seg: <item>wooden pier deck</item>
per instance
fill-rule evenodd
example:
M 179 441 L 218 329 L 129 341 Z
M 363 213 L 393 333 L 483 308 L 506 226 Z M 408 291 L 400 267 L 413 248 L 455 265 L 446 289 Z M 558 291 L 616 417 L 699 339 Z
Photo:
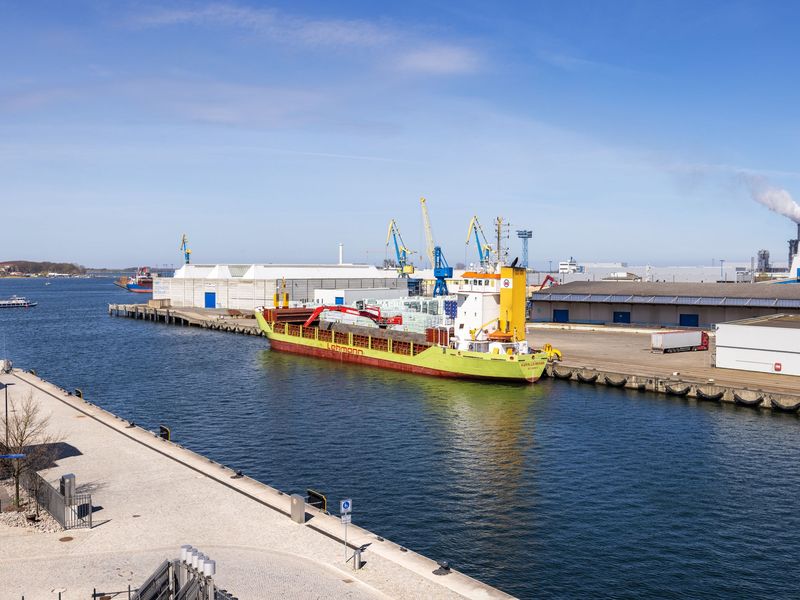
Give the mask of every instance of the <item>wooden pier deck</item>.
M 108 308 L 109 315 L 118 316 L 184 326 L 192 326 L 215 330 L 251 335 L 263 335 L 258 326 L 252 313 L 222 309 L 177 308 L 167 307 L 155 307 L 144 304 L 110 304 Z

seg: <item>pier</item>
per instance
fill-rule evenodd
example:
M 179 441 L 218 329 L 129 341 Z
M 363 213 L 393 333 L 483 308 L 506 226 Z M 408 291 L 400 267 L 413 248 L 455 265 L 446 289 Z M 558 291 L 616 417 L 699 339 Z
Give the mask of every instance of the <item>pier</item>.
M 90 598 L 95 590 L 105 597 L 126 597 L 127 585 L 136 590 L 163 560 L 177 558 L 182 544 L 192 544 L 216 559 L 215 583 L 242 600 L 272 597 L 381 598 L 508 598 L 504 593 L 452 569 L 441 575 L 438 563 L 352 523 L 348 529 L 347 554 L 365 546 L 364 566 L 357 570 L 344 557 L 343 526 L 339 518 L 306 504 L 299 523 L 290 517 L 296 505 L 292 496 L 211 460 L 98 407 L 92 398 L 83 399 L 29 373 L 16 370 L 0 377 L 16 397 L 32 396 L 64 440 L 64 451 L 56 458 L 54 466 L 40 472 L 48 482 L 57 484 L 60 475 L 74 473 L 78 492 L 92 492 L 93 527 L 45 534 L 24 528 L 0 527 L 0 545 L 9 550 L 0 557 L 1 598 L 58 598 L 67 599 Z
M 546 371 L 548 377 L 590 385 L 601 385 L 651 392 L 712 402 L 731 403 L 744 407 L 794 413 L 800 412 L 800 382 L 793 376 L 724 369 L 713 367 L 714 335 L 708 351 L 659 354 L 650 352 L 650 329 L 536 323 L 528 325 L 528 341 L 535 348 L 549 342 L 564 353 L 564 361 L 549 364 Z M 108 309 L 109 315 L 251 335 L 262 335 L 254 318 L 246 312 L 216 309 L 156 307 L 142 304 L 111 304 Z
M 225 309 L 210 309 L 161 307 L 148 304 L 110 304 L 108 308 L 108 315 L 117 316 L 183 326 L 192 326 L 221 331 L 251 335 L 263 335 L 258 326 L 252 313 L 244 311 Z

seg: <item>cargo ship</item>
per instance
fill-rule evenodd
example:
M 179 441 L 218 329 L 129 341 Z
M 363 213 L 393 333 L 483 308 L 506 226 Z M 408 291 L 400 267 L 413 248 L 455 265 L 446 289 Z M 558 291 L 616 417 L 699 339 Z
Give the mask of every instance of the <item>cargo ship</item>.
M 149 267 L 138 267 L 135 277 L 121 277 L 113 283 L 118 286 L 131 292 L 140 293 L 152 293 L 153 289 L 153 279 Z
M 496 273 L 464 273 L 467 282 L 458 292 L 458 308 L 453 328 L 430 328 L 425 335 L 392 330 L 392 326 L 397 324 L 397 317 L 385 317 L 377 310 L 324 306 L 313 310 L 288 308 L 288 298 L 284 298 L 280 309 L 276 293 L 275 308 L 256 308 L 256 318 L 273 350 L 439 377 L 526 382 L 533 383 L 541 377 L 547 363 L 546 352 L 529 348 L 525 332 L 525 269 L 504 266 Z M 373 321 L 374 327 L 319 322 L 319 315 L 325 311 L 354 311 Z

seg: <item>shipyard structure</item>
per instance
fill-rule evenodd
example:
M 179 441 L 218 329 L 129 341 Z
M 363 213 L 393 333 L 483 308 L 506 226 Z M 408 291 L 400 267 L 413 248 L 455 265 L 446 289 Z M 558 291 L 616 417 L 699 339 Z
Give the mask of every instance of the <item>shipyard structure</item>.
M 257 307 L 271 305 L 276 292 L 286 293 L 291 302 L 314 302 L 316 290 L 329 290 L 334 292 L 334 299 L 352 296 L 348 290 L 399 290 L 400 295 L 408 295 L 408 279 L 398 278 L 395 270 L 384 270 L 371 265 L 347 264 L 287 264 L 185 264 L 176 270 L 173 277 L 156 277 L 153 282 L 153 300 L 166 300 L 170 306 L 179 307 L 224 308 L 251 311 Z

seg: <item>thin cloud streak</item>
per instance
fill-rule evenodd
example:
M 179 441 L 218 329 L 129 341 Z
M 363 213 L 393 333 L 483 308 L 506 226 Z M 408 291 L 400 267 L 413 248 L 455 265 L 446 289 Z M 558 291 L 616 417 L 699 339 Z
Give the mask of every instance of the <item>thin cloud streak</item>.
M 746 174 L 744 175 L 777 177 L 800 178 L 800 172 L 796 171 L 791 171 L 753 168 L 721 163 L 717 164 L 711 163 L 673 163 L 666 166 L 668 171 L 680 174 L 710 174 L 715 173 L 733 175 Z
M 590 71 L 596 71 L 621 74 L 632 74 L 639 73 L 635 70 L 622 66 L 605 62 L 587 59 L 572 55 L 560 52 L 540 51 L 536 56 L 542 62 L 549 65 L 569 72 Z
M 473 51 L 463 47 L 443 45 L 436 45 L 410 52 L 399 57 L 397 65 L 400 70 L 432 74 L 465 74 L 477 71 L 481 63 L 480 57 Z
M 365 20 L 312 19 L 289 15 L 272 8 L 255 8 L 230 4 L 209 4 L 190 9 L 161 9 L 129 18 L 128 23 L 135 27 L 150 28 L 180 25 L 225 26 L 248 30 L 278 42 L 314 46 L 341 46 L 370 47 L 383 45 L 397 39 L 396 33 L 390 29 Z

